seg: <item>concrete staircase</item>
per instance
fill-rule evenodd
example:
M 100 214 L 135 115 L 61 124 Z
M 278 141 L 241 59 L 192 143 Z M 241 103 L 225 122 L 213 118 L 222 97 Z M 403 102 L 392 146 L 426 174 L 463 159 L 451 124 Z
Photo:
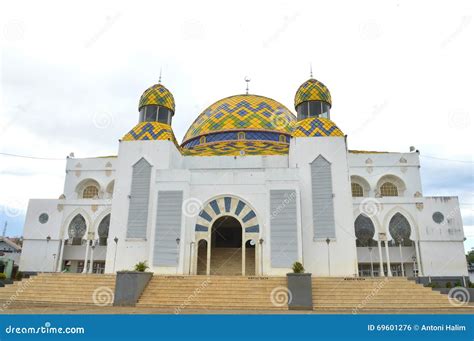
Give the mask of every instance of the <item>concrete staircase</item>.
M 402 277 L 382 278 L 353 278 L 319 277 L 312 279 L 312 283 L 313 305 L 315 310 L 326 311 L 347 311 L 351 313 L 355 313 L 374 310 L 381 311 L 404 311 L 427 310 L 436 311 L 450 309 L 456 309 L 456 307 L 450 304 L 447 296 Z
M 0 289 L 0 306 L 31 305 L 87 305 L 108 306 L 112 306 L 115 286 L 115 275 L 78 274 L 64 273 L 43 273 L 4 287 Z
M 286 288 L 286 277 L 254 277 L 232 276 L 154 276 L 141 296 L 137 306 L 170 309 L 177 313 L 186 309 L 193 310 L 260 310 L 264 311 L 275 310 L 288 310 L 287 305 L 274 296 Z M 276 305 L 272 303 L 272 295 L 277 301 Z
M 211 251 L 211 275 L 224 275 L 231 276 L 242 275 L 242 248 L 213 248 Z

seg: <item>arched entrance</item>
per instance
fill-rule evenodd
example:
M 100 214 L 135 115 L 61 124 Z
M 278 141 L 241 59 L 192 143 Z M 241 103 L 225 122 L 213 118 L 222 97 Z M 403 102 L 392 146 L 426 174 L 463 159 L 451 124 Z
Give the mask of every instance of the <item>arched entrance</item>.
M 242 275 L 242 227 L 240 223 L 236 218 L 229 216 L 222 216 L 215 221 L 212 226 L 211 239 L 211 275 Z
M 243 199 L 233 196 L 224 195 L 211 200 L 204 205 L 197 218 L 195 229 L 195 238 L 196 242 L 192 255 L 193 273 L 197 274 L 218 275 L 251 275 L 262 274 L 261 257 L 260 228 L 255 210 Z M 207 258 L 205 268 L 202 261 Z

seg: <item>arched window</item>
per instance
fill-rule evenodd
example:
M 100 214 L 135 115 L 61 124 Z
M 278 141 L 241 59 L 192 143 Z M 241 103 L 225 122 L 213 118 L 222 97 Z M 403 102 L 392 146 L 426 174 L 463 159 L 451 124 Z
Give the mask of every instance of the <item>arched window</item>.
M 364 195 L 363 189 L 361 185 L 357 183 L 352 182 L 351 184 L 352 196 L 355 197 L 363 197 Z
M 83 191 L 83 193 L 82 198 L 87 199 L 95 198 L 98 197 L 98 189 L 97 187 L 93 185 L 88 185 Z
M 239 132 L 237 135 L 237 139 L 240 140 L 245 140 L 246 138 L 245 132 Z
M 69 238 L 72 239 L 72 245 L 81 245 L 82 243 L 82 239 L 84 236 L 87 229 L 86 222 L 84 218 L 81 214 L 77 214 L 72 220 L 69 225 L 68 232 Z
M 286 142 L 286 136 L 282 134 L 280 135 L 279 136 L 279 142 Z
M 109 214 L 103 218 L 98 227 L 99 243 L 99 245 L 107 246 L 107 240 L 109 232 L 110 220 L 111 215 Z
M 381 196 L 398 196 L 398 188 L 393 183 L 389 182 L 384 182 L 380 187 L 380 192 Z
M 371 219 L 367 216 L 361 213 L 356 219 L 354 223 L 355 232 L 356 238 L 356 246 L 359 247 L 376 246 L 376 243 L 373 238 L 375 234 L 375 228 L 373 223 Z
M 206 143 L 206 136 L 202 136 L 200 139 L 200 144 L 202 144 Z
M 391 219 L 389 223 L 389 232 L 393 239 L 389 244 L 389 246 L 399 246 L 401 242 L 402 246 L 412 246 L 412 243 L 410 239 L 411 232 L 411 228 L 409 223 L 407 219 L 401 213 L 396 213 Z

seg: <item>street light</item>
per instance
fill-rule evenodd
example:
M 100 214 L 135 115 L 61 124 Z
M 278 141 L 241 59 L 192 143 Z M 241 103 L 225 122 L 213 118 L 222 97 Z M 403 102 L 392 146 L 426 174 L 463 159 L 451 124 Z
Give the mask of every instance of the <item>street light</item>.
M 329 236 L 326 240 L 326 241 L 328 248 L 327 247 L 328 255 L 328 272 L 329 276 L 331 276 L 330 261 L 330 251 L 329 244 L 330 246 L 330 241 Z
M 399 238 L 399 243 L 400 257 L 401 265 L 402 277 L 405 277 L 404 267 L 402 251 L 402 244 L 404 240 L 403 238 Z
M 115 273 L 115 269 L 116 261 L 117 251 L 118 243 L 119 239 L 116 237 L 114 238 L 115 246 L 115 251 L 114 260 L 113 269 L 113 273 Z

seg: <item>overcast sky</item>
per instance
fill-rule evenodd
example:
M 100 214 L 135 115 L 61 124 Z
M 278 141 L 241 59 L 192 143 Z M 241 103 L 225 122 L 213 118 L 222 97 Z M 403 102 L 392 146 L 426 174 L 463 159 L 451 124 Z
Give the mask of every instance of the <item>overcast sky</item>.
M 438 6 L 434 1 L 201 1 L 132 2 L 114 1 L 75 2 L 25 1 L 3 2 L 0 11 L 1 68 L 0 99 L 0 152 L 62 159 L 71 152 L 80 157 L 117 154 L 117 141 L 138 122 L 137 104 L 142 92 L 157 81 L 162 67 L 163 82 L 174 94 L 176 105 L 173 128 L 180 142 L 190 124 L 203 109 L 220 98 L 245 91 L 244 76 L 251 77 L 250 92 L 274 98 L 293 110 L 293 97 L 298 86 L 309 77 L 309 66 L 312 62 L 314 76 L 329 87 L 333 100 L 331 117 L 348 136 L 349 148 L 407 152 L 412 145 L 421 151 L 422 173 L 424 195 L 459 195 L 468 249 L 474 247 L 473 182 L 473 126 L 474 38 L 473 1 L 450 1 Z M 28 198 L 58 198 L 64 184 L 64 160 L 37 160 L 0 156 L 0 222 L 9 219 L 8 235 L 21 235 Z

